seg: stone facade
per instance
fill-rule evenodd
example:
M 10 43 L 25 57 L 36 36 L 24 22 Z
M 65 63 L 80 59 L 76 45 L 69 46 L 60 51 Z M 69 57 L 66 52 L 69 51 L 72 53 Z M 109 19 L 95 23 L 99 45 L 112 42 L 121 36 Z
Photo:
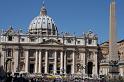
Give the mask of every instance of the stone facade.
M 53 19 L 47 15 L 47 10 L 44 5 L 43 5 L 40 12 L 40 15 L 34 18 L 29 25 L 29 27 L 28 32 L 24 32 L 21 29 L 17 31 L 12 27 L 11 28 L 10 26 L 8 30 L 1 30 L 0 33 L 0 66 L 4 66 L 3 67 L 6 72 L 16 73 L 19 72 L 19 73 L 40 74 L 68 74 L 79 75 L 88 76 L 86 75 L 92 76 L 105 75 L 109 75 L 109 68 L 110 56 L 109 51 L 110 53 L 109 46 L 109 42 L 105 42 L 99 45 L 98 42 L 98 38 L 96 34 L 95 34 L 91 31 L 89 31 L 85 33 L 80 36 L 75 36 L 75 34 L 71 34 L 67 32 L 59 32 L 55 23 Z M 123 76 L 124 74 L 124 40 L 120 40 L 122 41 L 117 42 L 117 53 L 119 69 L 119 75 Z
M 3 66 L 5 71 L 8 72 L 14 73 L 18 72 L 22 73 L 39 74 L 70 74 L 89 75 L 93 75 L 98 76 L 98 59 L 97 61 L 98 55 L 98 48 L 97 43 L 98 45 L 98 39 L 96 35 L 91 31 L 89 31 L 80 36 L 76 36 L 72 34 L 66 32 L 60 33 L 58 32 L 57 27 L 52 18 L 47 15 L 47 10 L 44 5 L 43 5 L 40 12 L 40 15 L 34 18 L 31 22 L 29 26 L 29 29 L 27 33 L 24 33 L 21 29 L 18 31 L 14 31 L 16 30 L 12 27 L 8 27 L 10 28 L 7 30 L 2 30 L 0 33 L 0 65 Z
M 99 59 L 100 62 L 101 60 L 100 65 L 100 70 L 99 71 L 100 75 L 109 75 L 109 42 L 105 42 L 101 44 L 100 47 L 99 52 L 101 55 Z M 117 42 L 117 47 L 118 55 L 117 53 L 119 60 L 118 59 L 119 68 L 119 75 L 124 76 L 124 40 L 120 40 L 122 41 Z

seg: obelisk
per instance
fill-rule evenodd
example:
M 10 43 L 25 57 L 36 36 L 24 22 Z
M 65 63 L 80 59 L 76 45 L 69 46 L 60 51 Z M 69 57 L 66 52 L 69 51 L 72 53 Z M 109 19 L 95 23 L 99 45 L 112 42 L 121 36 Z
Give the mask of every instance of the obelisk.
M 110 31 L 109 34 L 110 32 L 109 37 L 109 72 L 111 77 L 114 77 L 118 75 L 119 74 L 118 71 L 118 55 L 117 51 L 118 53 L 117 46 L 117 41 L 116 26 L 116 7 L 115 0 L 111 0 L 110 5 L 110 18 L 109 23 L 110 21 L 109 25 L 110 23 L 109 30 Z

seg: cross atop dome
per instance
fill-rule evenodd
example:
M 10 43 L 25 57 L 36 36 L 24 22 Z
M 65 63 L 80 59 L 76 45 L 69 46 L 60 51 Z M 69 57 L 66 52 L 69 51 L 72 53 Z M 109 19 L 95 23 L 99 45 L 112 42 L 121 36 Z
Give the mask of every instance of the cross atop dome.
M 115 0 L 110 0 L 113 2 L 115 2 Z
M 47 10 L 46 10 L 44 1 L 43 1 L 40 13 L 40 15 L 44 16 L 47 15 Z
M 43 2 L 43 6 L 45 6 L 45 2 L 43 0 L 42 4 Z
M 115 0 L 111 0 L 111 3 L 115 3 Z

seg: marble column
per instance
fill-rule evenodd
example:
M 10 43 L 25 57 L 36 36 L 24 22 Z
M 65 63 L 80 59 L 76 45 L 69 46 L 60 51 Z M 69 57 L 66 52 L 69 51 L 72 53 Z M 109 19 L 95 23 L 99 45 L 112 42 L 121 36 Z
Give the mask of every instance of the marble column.
M 5 51 L 2 51 L 1 60 L 0 62 L 3 67 L 4 67 L 5 63 Z
M 63 74 L 63 51 L 61 51 L 60 54 L 60 74 Z
M 72 56 L 72 74 L 76 73 L 75 72 L 75 51 L 73 51 Z
M 85 74 L 86 63 L 85 60 L 85 52 L 80 52 L 81 62 L 81 72 L 84 76 Z
M 48 51 L 46 49 L 45 56 L 45 74 L 48 74 Z
M 58 73 L 57 72 L 57 52 L 55 50 L 54 55 L 54 74 Z
M 66 54 L 66 50 L 64 53 L 64 74 L 66 74 L 66 66 L 67 62 L 66 64 L 67 59 Z
M 13 52 L 14 54 L 13 58 L 14 56 L 14 72 L 17 72 L 18 70 L 18 63 L 19 65 L 18 60 L 19 62 L 18 57 L 18 50 L 14 50 Z
M 29 51 L 27 49 L 25 52 L 25 72 L 28 73 L 29 63 Z
M 38 51 L 36 49 L 35 56 L 35 73 L 37 73 L 38 63 Z
M 41 54 L 42 55 L 41 51 L 39 51 L 39 73 L 41 73 L 41 69 L 42 67 L 41 66 L 42 60 L 41 56 L 42 58 Z

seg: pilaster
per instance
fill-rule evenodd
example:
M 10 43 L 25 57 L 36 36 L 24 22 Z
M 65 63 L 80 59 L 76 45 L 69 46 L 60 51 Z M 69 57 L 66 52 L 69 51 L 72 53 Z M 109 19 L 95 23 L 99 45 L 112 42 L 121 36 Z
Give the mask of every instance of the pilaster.
M 66 51 L 64 53 L 64 74 L 66 74 L 66 66 L 67 68 L 66 63 L 67 65 L 66 61 L 67 63 Z
M 61 56 L 60 61 L 61 61 L 60 64 L 61 67 L 60 68 L 61 72 L 60 70 L 60 74 L 63 74 L 63 51 L 60 52 L 60 58 Z
M 72 74 L 76 73 L 75 72 L 75 51 L 73 51 L 72 54 Z

